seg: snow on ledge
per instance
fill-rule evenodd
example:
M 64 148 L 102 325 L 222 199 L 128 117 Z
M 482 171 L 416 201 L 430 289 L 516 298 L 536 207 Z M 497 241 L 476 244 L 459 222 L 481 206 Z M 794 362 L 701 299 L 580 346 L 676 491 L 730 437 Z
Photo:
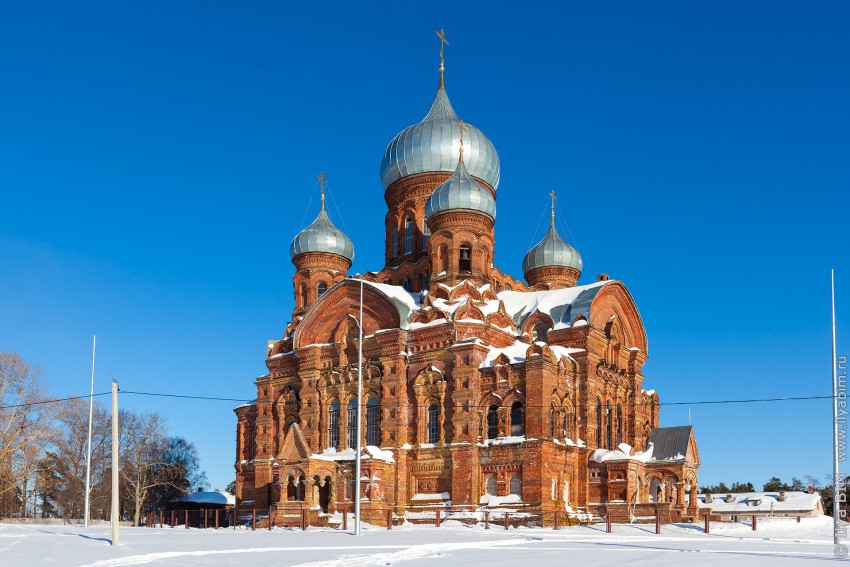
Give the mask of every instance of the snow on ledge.
M 482 505 L 490 507 L 499 506 L 506 504 L 512 504 L 521 503 L 521 496 L 514 494 L 503 496 L 497 496 L 486 494 L 481 496 L 479 503 Z
M 450 500 L 450 492 L 443 492 L 441 493 L 418 493 L 413 496 L 411 500 L 415 501 L 430 500 L 444 500 L 442 501 Z

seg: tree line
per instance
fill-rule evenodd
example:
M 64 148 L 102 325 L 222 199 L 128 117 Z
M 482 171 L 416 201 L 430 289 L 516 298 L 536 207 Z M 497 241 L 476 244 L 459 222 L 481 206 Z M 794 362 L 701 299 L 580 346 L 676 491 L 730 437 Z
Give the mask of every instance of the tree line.
M 88 400 L 78 399 L 45 404 L 47 388 L 39 367 L 10 352 L 0 352 L 0 517 L 82 518 L 84 514 L 89 407 Z M 168 435 L 166 420 L 159 413 L 119 410 L 119 500 L 122 519 L 132 519 L 137 525 L 145 512 L 162 508 L 170 499 L 206 487 L 206 475 L 200 468 L 198 455 L 194 446 L 182 437 Z M 111 494 L 111 414 L 102 404 L 95 402 L 92 415 L 90 514 L 91 519 L 109 519 Z

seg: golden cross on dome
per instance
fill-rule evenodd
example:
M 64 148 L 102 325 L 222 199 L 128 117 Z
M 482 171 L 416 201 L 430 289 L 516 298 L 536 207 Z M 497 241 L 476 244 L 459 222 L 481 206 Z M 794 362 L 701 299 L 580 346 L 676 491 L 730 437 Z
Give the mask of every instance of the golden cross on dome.
M 460 130 L 460 161 L 464 160 L 463 159 L 463 134 L 464 130 L 468 130 L 466 123 L 462 120 L 456 120 Z
M 325 209 L 325 184 L 328 180 L 324 177 L 324 172 L 321 172 L 319 176 L 317 176 L 321 183 L 321 210 L 324 211 Z
M 439 67 L 440 75 L 440 88 L 443 88 L 444 84 L 443 80 L 444 64 L 444 46 L 448 45 L 449 43 L 445 37 L 445 33 L 444 29 L 442 29 L 438 31 L 437 30 L 436 34 L 440 40 L 440 69 Z
M 555 212 L 554 210 L 556 197 L 554 189 L 553 188 L 549 194 L 551 198 L 551 216 L 552 222 L 554 225 Z

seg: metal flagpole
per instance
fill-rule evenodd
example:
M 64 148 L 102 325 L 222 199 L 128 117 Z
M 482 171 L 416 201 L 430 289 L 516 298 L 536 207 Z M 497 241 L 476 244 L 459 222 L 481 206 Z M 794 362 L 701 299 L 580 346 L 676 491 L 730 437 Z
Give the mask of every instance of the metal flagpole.
M 844 483 L 840 481 L 839 474 L 838 399 L 837 363 L 836 342 L 835 294 L 834 281 L 834 269 L 831 270 L 831 303 L 832 325 L 832 366 L 833 388 L 833 429 L 834 441 L 833 464 L 833 508 L 834 530 L 834 545 L 840 544 L 839 531 L 839 517 L 840 501 L 838 492 L 840 484 L 843 488 Z
M 112 466 L 111 509 L 112 546 L 118 546 L 119 534 L 119 476 L 118 454 L 119 450 L 118 433 L 118 384 L 114 380 L 112 383 Z
M 355 502 L 355 535 L 359 536 L 361 529 L 361 499 L 360 495 L 361 483 L 361 421 L 362 375 L 362 362 L 363 354 L 362 350 L 363 332 L 363 280 L 361 275 L 360 287 L 359 323 L 358 366 L 357 397 L 357 424 L 356 429 L 357 439 L 356 443 Z
M 92 435 L 93 404 L 94 386 L 95 361 L 96 341 L 96 335 L 93 335 L 92 365 L 91 378 L 90 401 L 88 429 L 88 441 L 86 465 L 86 478 L 84 504 L 85 508 L 84 515 L 84 526 L 88 528 L 90 517 L 90 487 L 91 465 Z

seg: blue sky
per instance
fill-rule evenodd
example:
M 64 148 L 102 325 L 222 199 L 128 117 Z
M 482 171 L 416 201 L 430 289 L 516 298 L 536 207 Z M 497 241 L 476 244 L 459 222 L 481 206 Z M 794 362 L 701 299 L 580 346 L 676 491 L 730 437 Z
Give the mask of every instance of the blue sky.
M 843 2 L 576 2 L 479 7 L 469 3 L 323 4 L 321 8 L 275 3 L 156 2 L 18 3 L 7 5 L 0 25 L 0 346 L 41 364 L 55 396 L 88 392 L 91 333 L 98 333 L 97 391 L 106 391 L 112 375 L 123 389 L 253 399 L 253 379 L 263 373 L 266 340 L 281 337 L 292 310 L 290 239 L 318 213 L 314 176 L 325 170 L 333 199 L 328 212 L 356 243 L 353 273 L 382 267 L 385 206 L 378 171 L 383 150 L 397 132 L 425 116 L 437 85 L 438 28 L 447 29 L 446 83 L 455 111 L 489 135 L 500 154 L 496 264 L 519 277 L 523 253 L 544 234 L 539 222 L 552 186 L 560 195 L 560 228 L 566 222 L 585 263 L 583 284 L 604 272 L 627 283 L 641 311 L 650 341 L 645 387 L 659 389 L 662 402 L 829 394 L 830 383 L 829 268 L 837 269 L 839 352 L 850 352 L 850 263 L 847 252 L 850 71 L 846 35 L 850 6 Z M 831 470 L 829 401 L 690 407 L 702 460 L 701 483 L 826 474 Z M 125 396 L 123 406 L 166 414 L 172 431 L 195 442 L 212 485 L 222 487 L 233 477 L 235 404 Z M 687 423 L 687 407 L 662 408 L 663 425 Z

